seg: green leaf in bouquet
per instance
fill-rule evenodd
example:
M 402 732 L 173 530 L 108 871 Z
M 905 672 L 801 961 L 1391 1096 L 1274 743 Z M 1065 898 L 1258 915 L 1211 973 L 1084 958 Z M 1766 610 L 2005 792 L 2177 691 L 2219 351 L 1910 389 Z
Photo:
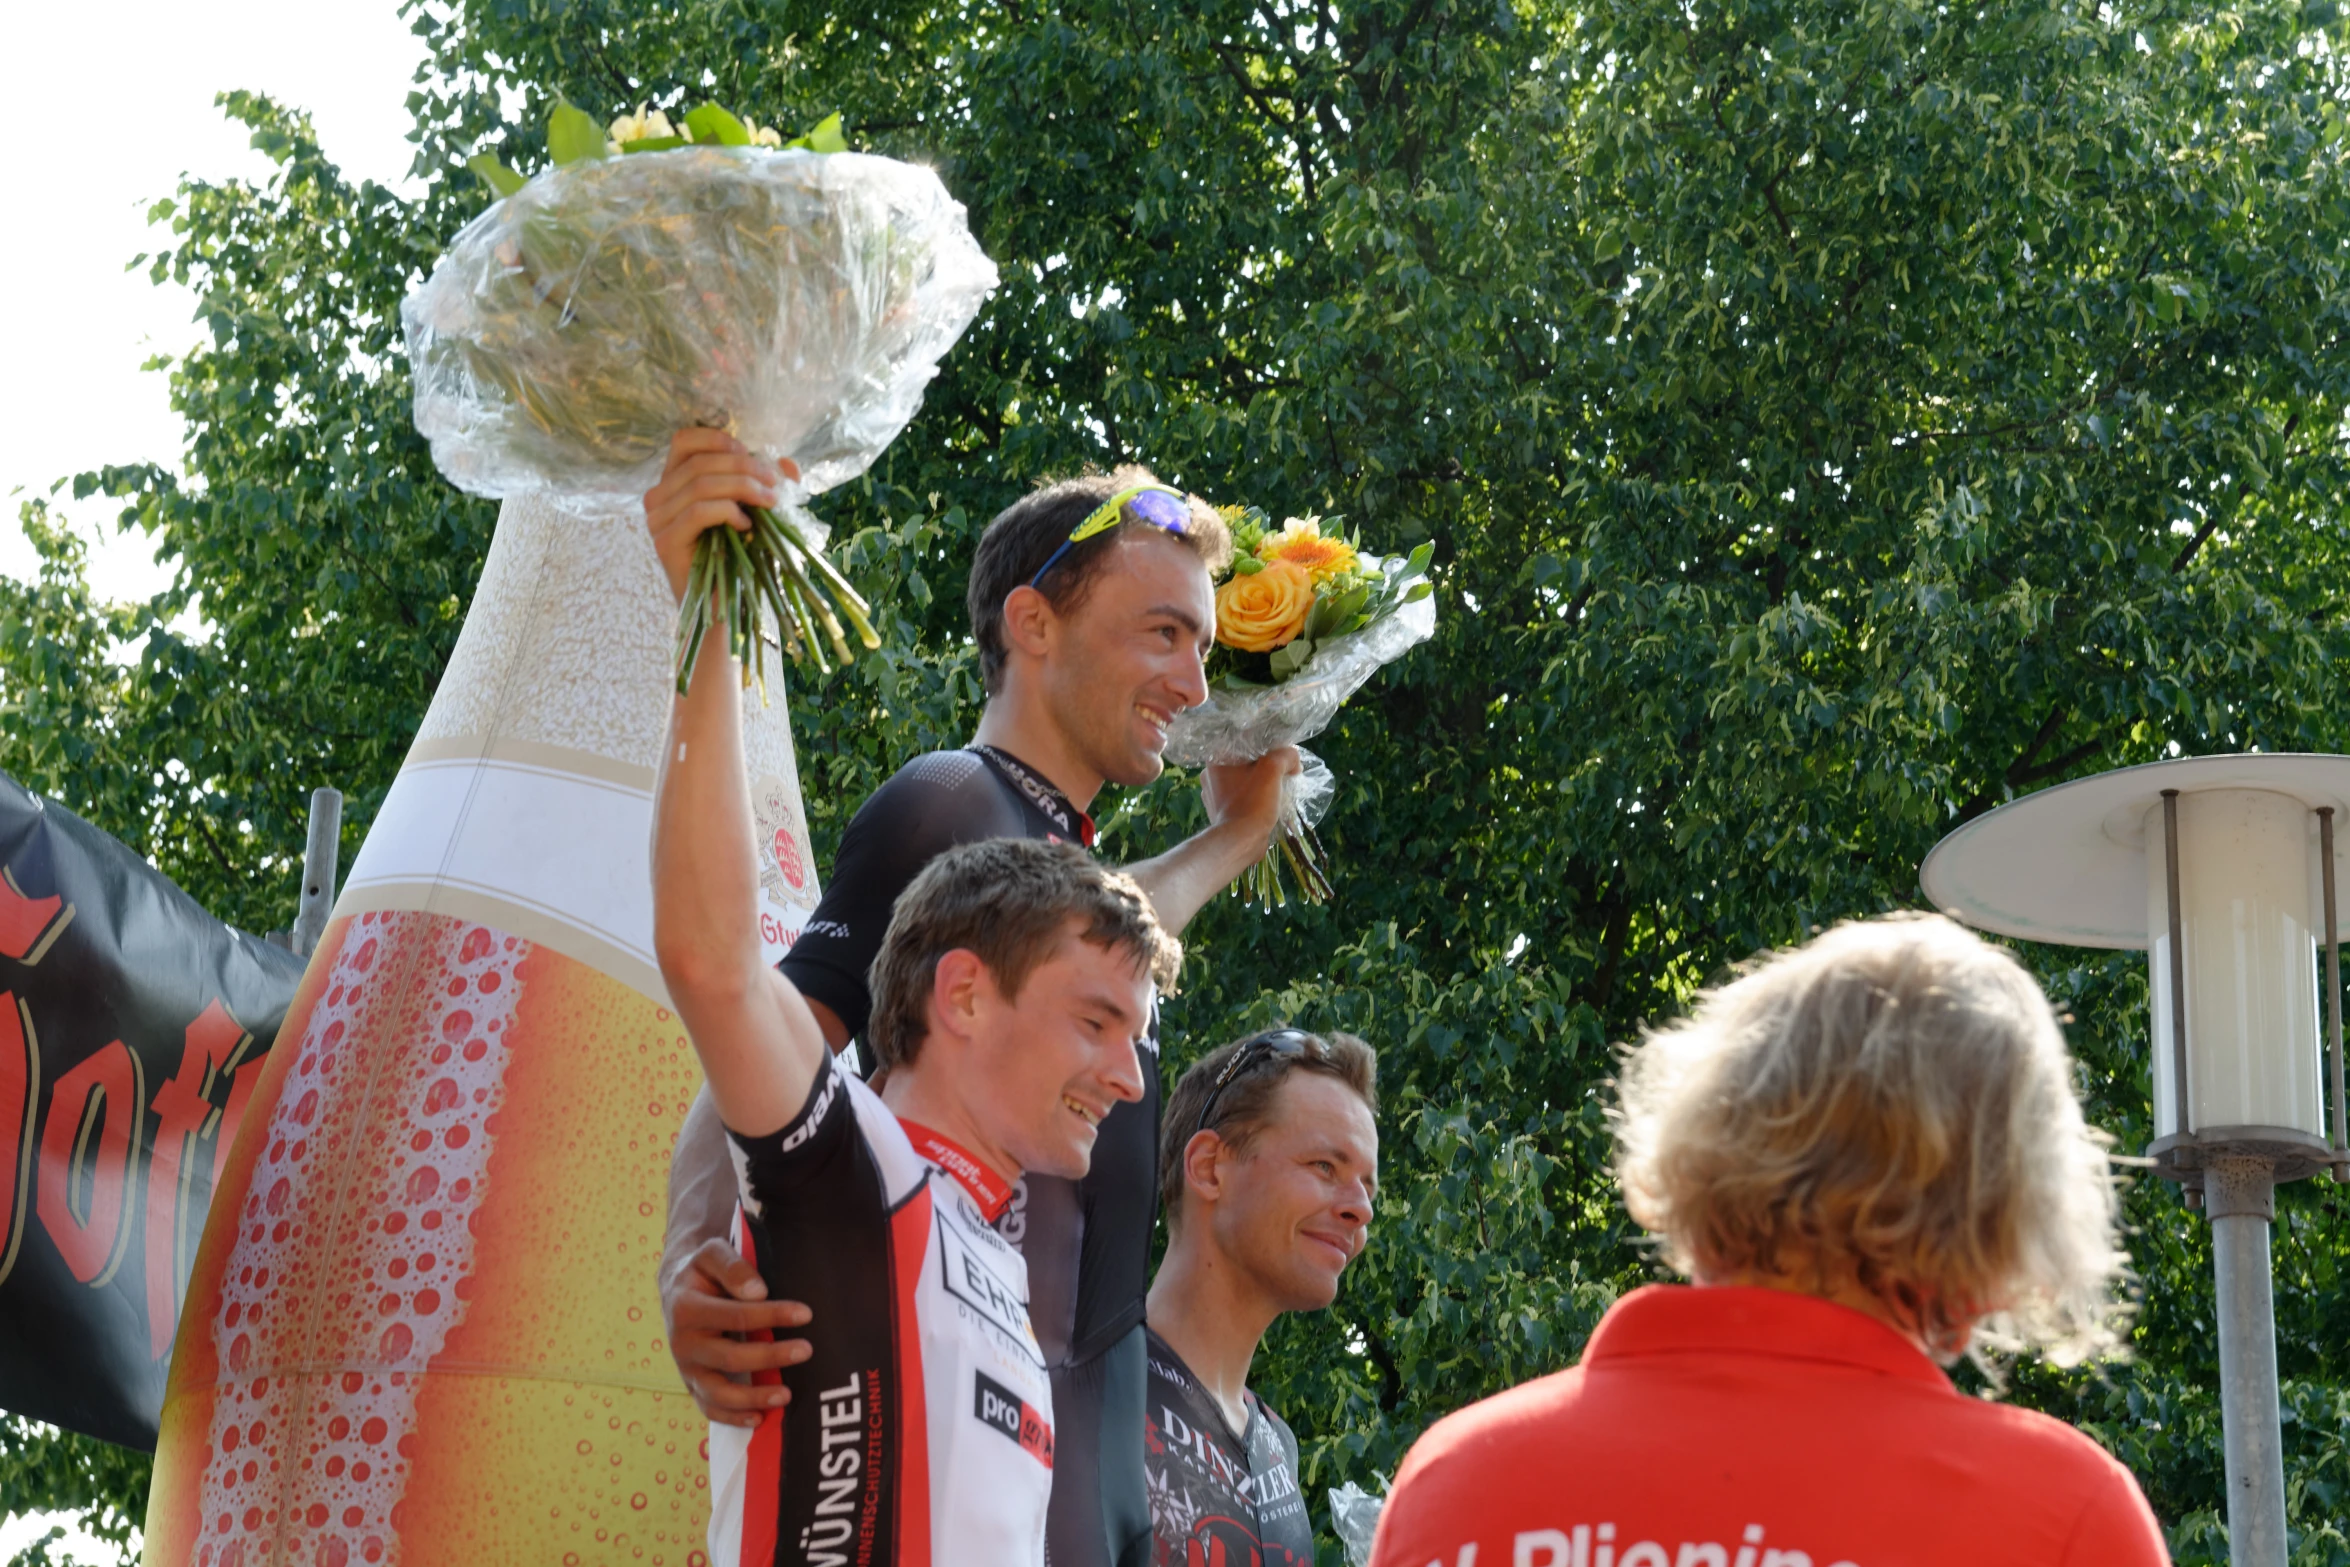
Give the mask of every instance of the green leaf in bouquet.
M 1320 641 L 1357 627 L 1372 593 L 1372 583 L 1365 582 L 1343 591 L 1318 598 L 1301 640 Z
M 1235 556 L 1232 566 L 1235 576 L 1255 575 L 1265 569 L 1265 562 L 1253 555 L 1241 554 Z
M 497 199 L 502 199 L 520 190 L 526 182 L 522 176 L 488 153 L 477 153 L 466 160 L 466 167 L 492 188 Z
M 747 146 L 752 144 L 751 132 L 737 117 L 716 104 L 706 103 L 684 115 L 684 123 L 695 143 L 731 146 Z
M 672 135 L 664 137 L 649 137 L 630 140 L 620 144 L 623 154 L 629 154 L 664 151 L 691 145 L 685 137 Z
M 1413 583 L 1405 593 L 1401 602 L 1405 604 L 1413 603 L 1432 596 L 1434 589 L 1433 583 L 1424 579 Z
M 1275 681 L 1285 680 L 1293 675 L 1309 661 L 1314 651 L 1314 642 L 1302 635 L 1291 642 L 1272 651 L 1269 661 Z
M 836 112 L 827 117 L 801 136 L 784 144 L 786 149 L 796 149 L 825 154 L 843 152 L 847 150 L 840 114 Z
M 607 139 L 605 129 L 583 111 L 567 102 L 559 101 L 550 114 L 547 137 L 550 158 L 556 166 L 604 158 Z

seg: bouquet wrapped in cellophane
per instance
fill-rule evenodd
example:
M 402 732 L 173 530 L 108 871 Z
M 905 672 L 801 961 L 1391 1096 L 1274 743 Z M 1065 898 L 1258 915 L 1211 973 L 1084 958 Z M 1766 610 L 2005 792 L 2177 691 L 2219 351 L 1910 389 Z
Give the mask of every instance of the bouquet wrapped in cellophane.
M 1170 728 L 1165 758 L 1184 767 L 1245 762 L 1320 734 L 1342 706 L 1379 668 L 1434 634 L 1433 585 L 1427 574 L 1432 545 L 1424 542 L 1404 557 L 1374 557 L 1315 517 L 1290 520 L 1277 530 L 1253 507 L 1229 512 L 1236 546 L 1231 577 L 1216 589 L 1216 639 L 1209 660 L 1208 702 L 1179 715 Z M 1328 766 L 1308 751 L 1301 773 L 1285 781 L 1280 823 L 1267 856 L 1244 875 L 1239 887 L 1268 908 L 1286 902 L 1281 871 L 1286 864 L 1306 902 L 1322 903 L 1332 896 L 1327 855 L 1315 830 L 1336 791 Z
M 471 162 L 502 198 L 463 229 L 401 312 L 414 374 L 415 419 L 443 473 L 463 489 L 492 497 L 546 491 L 576 512 L 642 520 L 642 497 L 663 472 L 672 435 L 691 425 L 724 428 L 751 450 L 786 465 L 781 505 L 754 509 L 751 533 L 716 527 L 700 537 L 678 630 L 680 692 L 717 606 L 750 680 L 762 616 L 773 615 L 786 651 L 826 669 L 878 644 L 865 603 L 824 554 L 825 532 L 803 501 L 864 471 L 917 411 L 923 388 L 997 282 L 996 270 L 969 233 L 964 211 L 928 168 L 842 151 L 836 116 L 792 145 L 709 104 L 672 126 L 659 111 L 622 117 L 607 131 L 579 110 L 559 105 L 549 126 L 550 167 L 527 181 L 485 157 Z

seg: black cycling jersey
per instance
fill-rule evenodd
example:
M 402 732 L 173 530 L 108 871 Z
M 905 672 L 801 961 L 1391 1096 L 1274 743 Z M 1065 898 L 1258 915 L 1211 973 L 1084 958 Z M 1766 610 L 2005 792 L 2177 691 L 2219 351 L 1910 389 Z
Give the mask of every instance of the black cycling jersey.
M 853 1035 L 862 1035 L 870 1015 L 869 966 L 877 954 L 898 896 L 933 859 L 953 847 L 995 838 L 1029 838 L 1092 844 L 1093 823 L 1033 771 L 996 747 L 925 753 L 906 764 L 860 807 L 844 835 L 818 906 L 779 967 L 803 994 L 828 1006 Z
M 1143 1471 L 1141 1436 L 1146 1372 L 1142 1324 L 1150 1234 L 1157 1213 L 1156 1154 L 1161 1098 L 1154 1032 L 1145 1052 L 1144 1099 L 1114 1107 L 1097 1134 L 1089 1175 L 1077 1182 L 1035 1175 L 1022 1182 L 1002 1228 L 1027 1260 L 1031 1321 L 1051 1372 L 1058 1435 L 1047 1544 L 1051 1567 L 1131 1567 L 1149 1556 L 1151 1524 Z M 867 978 L 897 897 L 935 856 L 959 845 L 1003 836 L 1093 844 L 1093 822 L 1032 768 L 995 746 L 976 746 L 915 757 L 869 798 L 848 825 L 818 907 L 779 968 L 804 994 L 828 1006 L 854 1034 L 862 1034 L 872 1008 Z
M 1312 1526 L 1299 1483 L 1299 1456 L 1295 1436 L 1278 1415 L 1249 1392 L 1247 1430 L 1234 1434 L 1221 1409 L 1163 1339 L 1149 1333 L 1149 1407 L 1146 1466 L 1154 1533 L 1153 1567 L 1314 1567 L 1316 1552 Z

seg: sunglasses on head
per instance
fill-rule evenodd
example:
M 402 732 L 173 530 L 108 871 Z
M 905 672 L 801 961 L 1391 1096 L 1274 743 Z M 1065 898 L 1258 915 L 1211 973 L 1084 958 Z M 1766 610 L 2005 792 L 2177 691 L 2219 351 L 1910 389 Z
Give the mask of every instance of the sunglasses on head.
M 1297 1028 L 1282 1028 L 1258 1034 L 1242 1044 L 1217 1074 L 1195 1122 L 1193 1136 L 1210 1129 L 1212 1113 L 1228 1085 L 1258 1064 L 1272 1060 L 1300 1060 L 1308 1057 L 1315 1042 L 1314 1036 Z
M 1181 492 L 1156 484 L 1132 487 L 1117 493 L 1086 517 L 1042 564 L 1027 584 L 1034 588 L 1073 546 L 1107 531 L 1124 521 L 1139 522 L 1178 536 L 1187 534 L 1191 503 Z

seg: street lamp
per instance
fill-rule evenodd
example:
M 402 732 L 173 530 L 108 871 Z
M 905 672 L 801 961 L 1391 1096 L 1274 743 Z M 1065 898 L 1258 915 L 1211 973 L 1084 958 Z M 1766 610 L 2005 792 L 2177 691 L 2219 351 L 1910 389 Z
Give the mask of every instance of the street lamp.
M 1938 843 L 1921 867 L 1920 884 L 1935 907 L 1987 931 L 2057 945 L 2148 949 L 2152 1020 L 2153 1162 L 2212 1222 L 2232 1561 L 2240 1567 L 2285 1567 L 2284 1503 L 2269 1244 L 2275 1184 L 2331 1169 L 2336 1182 L 2350 1182 L 2350 1138 L 2345 1137 L 2337 880 L 2349 867 L 2333 828 L 2350 813 L 2350 756 L 2253 754 L 2182 759 L 2111 771 L 2028 795 L 1962 826 Z M 2319 945 L 2324 945 L 2326 1051 L 2320 1052 Z

